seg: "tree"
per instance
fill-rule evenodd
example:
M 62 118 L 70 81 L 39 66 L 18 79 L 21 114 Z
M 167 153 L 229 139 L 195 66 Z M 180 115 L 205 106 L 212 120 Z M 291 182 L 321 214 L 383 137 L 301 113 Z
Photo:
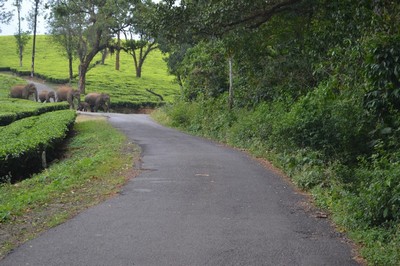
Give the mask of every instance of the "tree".
M 214 92 L 226 87 L 226 81 L 229 80 L 229 106 L 233 106 L 233 87 L 235 83 L 235 95 L 243 100 L 241 104 L 247 105 L 246 101 L 250 103 L 256 99 L 260 100 L 271 94 L 265 86 L 266 82 L 256 83 L 255 79 L 263 76 L 263 71 L 268 68 L 268 58 L 274 49 L 265 49 L 266 43 L 277 33 L 265 30 L 272 20 L 282 17 L 282 21 L 289 20 L 291 15 L 306 13 L 311 1 L 293 0 L 273 0 L 269 1 L 261 0 L 249 1 L 221 0 L 217 1 L 213 0 L 199 1 L 194 0 L 180 1 L 179 5 L 172 0 L 164 0 L 157 5 L 157 14 L 155 20 L 158 25 L 159 32 L 156 39 L 160 44 L 161 50 L 169 54 L 168 65 L 170 69 L 184 85 L 185 90 L 190 88 L 184 84 L 189 81 L 199 84 L 208 84 L 206 90 L 210 89 L 209 84 L 215 84 Z M 204 83 L 204 77 L 210 81 L 215 74 L 207 77 L 200 75 L 188 75 L 179 70 L 191 68 L 187 64 L 192 61 L 186 58 L 198 52 L 205 55 L 208 51 L 190 50 L 190 54 L 186 51 L 182 54 L 181 46 L 190 47 L 196 46 L 200 42 L 215 42 L 216 39 L 222 41 L 221 51 L 224 55 L 218 62 L 219 66 L 214 65 L 213 69 L 226 69 L 220 73 L 226 76 L 214 80 L 210 83 Z M 248 68 L 260 59 L 257 55 L 264 57 L 258 67 Z M 213 53 L 213 45 L 208 45 L 209 53 Z M 248 81 L 254 82 L 256 86 L 247 86 Z M 228 65 L 231 71 L 226 70 Z M 271 78 L 265 75 L 264 79 Z M 252 51 L 255 55 L 250 57 Z M 279 31 L 284 27 L 278 27 Z M 215 82 L 221 82 L 218 86 Z M 217 92 L 210 95 L 218 95 Z M 287 13 L 288 18 L 284 18 Z M 193 91 L 188 93 L 192 95 Z
M 227 0 L 209 0 L 203 1 L 191 0 L 181 1 L 178 5 L 172 0 L 164 0 L 157 5 L 157 10 L 158 14 L 156 18 L 160 22 L 159 26 L 165 37 L 171 41 L 179 41 L 183 38 L 188 39 L 190 35 L 195 39 L 213 38 L 222 36 L 227 33 L 238 28 L 255 29 L 260 27 L 269 21 L 273 16 L 294 10 L 298 5 L 308 1 L 300 0 L 272 0 L 268 1 L 262 0 L 247 1 Z
M 145 60 L 150 52 L 157 49 L 157 43 L 153 40 L 149 40 L 145 34 L 139 34 L 139 41 L 134 38 L 138 35 L 133 32 L 124 32 L 125 37 L 125 41 L 123 45 L 125 51 L 131 55 L 134 61 L 134 65 L 136 73 L 136 78 L 140 78 L 142 74 L 142 70 Z
M 19 64 L 21 68 L 23 64 L 23 55 L 24 49 L 26 45 L 30 39 L 30 32 L 28 31 L 22 31 L 21 26 L 21 21 L 24 19 L 21 16 L 22 0 L 14 0 L 16 1 L 12 4 L 16 7 L 17 11 L 18 21 L 18 31 L 14 36 L 16 39 L 17 48 L 17 52 L 19 56 Z
M 33 79 L 34 75 L 35 57 L 36 47 L 36 38 L 37 24 L 37 20 L 39 9 L 40 0 L 34 0 L 34 6 L 32 16 L 32 20 L 33 26 L 32 24 L 33 30 L 33 38 L 32 55 L 31 72 L 31 76 Z
M 81 0 L 76 1 L 60 0 L 54 5 L 53 10 L 57 13 L 57 17 L 65 19 L 70 18 L 76 25 L 77 44 L 75 48 L 75 52 L 80 62 L 79 65 L 79 77 L 78 88 L 81 93 L 85 93 L 86 75 L 89 69 L 90 64 L 95 56 L 109 45 L 112 38 L 112 30 L 118 27 L 116 18 L 119 16 L 119 11 L 121 6 L 130 4 L 121 0 L 117 1 L 113 0 L 96 1 L 96 0 L 85 1 Z
M 143 65 L 149 53 L 154 50 L 158 48 L 156 40 L 154 37 L 156 33 L 155 24 L 154 25 L 153 20 L 155 13 L 155 5 L 150 1 L 143 2 L 145 3 L 137 2 L 132 8 L 132 20 L 129 22 L 131 23 L 123 33 L 125 37 L 125 41 L 123 45 L 124 50 L 131 55 L 133 59 L 137 78 L 141 78 Z
M 4 3 L 8 0 L 0 0 L 0 23 L 8 24 L 10 21 L 12 17 L 12 13 L 4 8 Z M 0 27 L 0 31 L 1 33 L 1 29 Z
M 63 54 L 67 57 L 68 61 L 69 71 L 69 77 L 70 83 L 74 77 L 73 64 L 73 60 L 76 54 L 76 50 L 78 46 L 79 37 L 78 37 L 81 33 L 79 25 L 77 24 L 75 16 L 72 14 L 68 16 L 63 15 L 62 11 L 56 10 L 57 6 L 53 6 L 53 10 L 52 15 L 49 19 L 49 23 L 51 35 L 55 43 L 59 44 L 63 49 Z

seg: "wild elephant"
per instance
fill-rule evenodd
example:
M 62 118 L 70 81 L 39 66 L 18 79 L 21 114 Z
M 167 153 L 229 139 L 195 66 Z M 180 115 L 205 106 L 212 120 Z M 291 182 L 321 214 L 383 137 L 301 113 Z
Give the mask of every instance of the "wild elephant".
M 27 85 L 16 85 L 11 88 L 10 93 L 10 97 L 13 98 L 30 99 L 28 98 L 32 95 L 33 96 L 35 101 L 38 101 L 38 93 L 36 87 L 33 83 L 31 83 Z
M 85 98 L 85 102 L 89 104 L 92 113 L 93 112 L 97 112 L 99 108 L 101 108 L 106 112 L 108 112 L 110 107 L 110 97 L 108 94 L 104 93 L 88 93 Z
M 80 100 L 80 93 L 79 91 L 67 86 L 62 86 L 58 88 L 56 92 L 56 101 L 58 102 L 67 101 L 72 109 L 74 109 L 75 108 L 74 103 L 74 99 L 76 99 L 79 106 Z
M 80 102 L 77 109 L 79 111 L 83 111 L 87 112 L 89 110 L 90 106 L 88 103 L 84 102 Z
M 39 98 L 40 102 L 50 102 L 50 101 L 52 98 L 54 103 L 56 100 L 54 91 L 50 91 L 44 90 L 39 93 Z

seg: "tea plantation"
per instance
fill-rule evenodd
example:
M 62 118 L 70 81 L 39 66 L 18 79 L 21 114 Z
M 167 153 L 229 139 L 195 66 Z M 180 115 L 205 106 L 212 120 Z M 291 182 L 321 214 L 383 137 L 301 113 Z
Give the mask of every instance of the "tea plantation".
M 108 55 L 104 65 L 98 64 L 101 57 L 100 53 L 95 59 L 93 63 L 93 67 L 87 74 L 86 93 L 93 92 L 105 92 L 110 94 L 112 108 L 124 107 L 136 109 L 142 107 L 152 107 L 162 104 L 159 98 L 145 90 L 149 89 L 162 96 L 165 102 L 171 102 L 179 92 L 179 87 L 174 81 L 174 76 L 168 75 L 166 64 L 160 51 L 154 50 L 148 56 L 144 64 L 141 78 L 136 78 L 133 58 L 125 52 L 121 52 L 120 65 L 120 71 L 115 71 L 115 55 Z M 35 72 L 37 76 L 56 83 L 64 83 L 68 82 L 68 60 L 63 56 L 62 49 L 52 42 L 51 36 L 42 35 L 37 37 L 37 48 L 35 60 Z M 0 70 L 10 70 L 22 74 L 26 74 L 30 73 L 31 47 L 31 43 L 27 43 L 23 59 L 23 66 L 19 68 L 19 60 L 16 51 L 15 40 L 13 36 L 0 36 L 0 43 L 2 48 L 0 52 Z M 78 69 L 78 60 L 74 60 L 74 73 L 76 76 Z M 77 78 L 75 78 L 73 86 L 77 87 Z
M 30 100 L 14 99 L 8 97 L 9 90 L 12 85 L 24 83 L 25 81 L 21 79 L 7 75 L 0 74 L 0 182 L 13 182 L 30 172 L 39 170 L 42 166 L 42 162 L 52 158 L 56 146 L 63 141 L 74 122 L 76 115 L 74 111 L 66 110 L 70 107 L 65 103 L 50 103 L 46 104 L 35 102 Z

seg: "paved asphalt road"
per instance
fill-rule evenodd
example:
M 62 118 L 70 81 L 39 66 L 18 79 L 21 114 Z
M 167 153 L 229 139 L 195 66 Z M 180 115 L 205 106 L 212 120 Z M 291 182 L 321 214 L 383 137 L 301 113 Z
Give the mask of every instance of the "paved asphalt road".
M 246 154 L 200 138 L 194 137 L 157 125 L 145 115 L 110 114 L 110 122 L 124 132 L 143 149 L 141 168 L 143 172 L 124 187 L 120 195 L 82 213 L 73 219 L 47 232 L 17 249 L 1 261 L 0 265 L 143 265 L 266 265 L 358 265 L 352 260 L 351 249 L 331 227 L 326 219 L 318 219 L 301 207 L 305 198 L 297 193 L 280 177 L 264 168 Z

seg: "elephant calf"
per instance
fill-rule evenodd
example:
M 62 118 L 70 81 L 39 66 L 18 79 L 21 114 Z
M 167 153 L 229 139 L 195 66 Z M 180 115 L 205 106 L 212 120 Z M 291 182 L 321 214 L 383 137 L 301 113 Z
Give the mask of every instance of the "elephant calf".
M 109 112 L 110 102 L 110 97 L 108 94 L 104 93 L 88 93 L 85 98 L 85 102 L 90 106 L 91 112 L 97 112 L 100 106 L 105 112 Z
M 54 91 L 50 91 L 44 90 L 39 93 L 39 98 L 40 102 L 50 102 L 50 101 L 52 98 L 54 103 L 56 101 L 55 96 L 55 95 Z
M 90 106 L 88 103 L 84 102 L 80 102 L 78 105 L 78 106 L 77 110 L 79 111 L 83 111 L 87 112 L 89 110 Z
M 38 93 L 36 87 L 33 83 L 31 83 L 27 85 L 16 85 L 11 88 L 10 93 L 10 97 L 13 98 L 17 98 L 26 99 L 28 100 L 31 95 L 33 96 L 35 101 L 38 101 Z

